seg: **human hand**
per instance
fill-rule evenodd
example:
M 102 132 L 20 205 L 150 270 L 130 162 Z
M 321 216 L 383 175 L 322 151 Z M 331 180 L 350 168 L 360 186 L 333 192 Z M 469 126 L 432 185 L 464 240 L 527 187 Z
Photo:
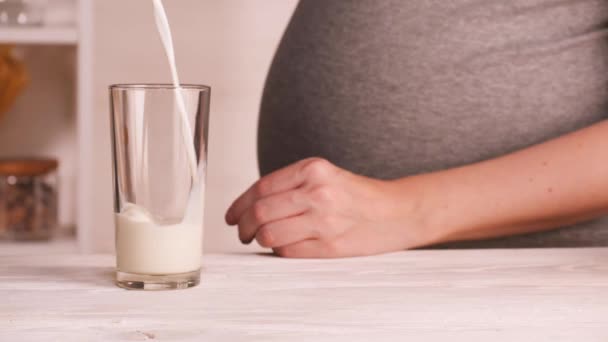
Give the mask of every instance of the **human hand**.
M 243 243 L 249 243 L 255 239 L 261 246 L 271 248 L 278 256 L 300 258 L 325 258 L 369 255 L 406 249 L 423 244 L 413 213 L 414 206 L 409 204 L 392 182 L 377 180 L 356 175 L 335 166 L 323 159 L 312 158 L 303 160 L 261 178 L 234 202 L 226 214 L 226 222 L 231 225 L 238 225 L 239 237 Z

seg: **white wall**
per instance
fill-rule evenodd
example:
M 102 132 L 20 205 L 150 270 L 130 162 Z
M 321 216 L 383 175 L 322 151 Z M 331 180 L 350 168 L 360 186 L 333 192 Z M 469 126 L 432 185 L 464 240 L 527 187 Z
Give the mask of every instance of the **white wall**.
M 294 8 L 297 0 L 165 0 L 165 4 L 174 37 L 178 66 L 182 82 L 206 84 L 212 86 L 212 101 L 210 131 L 205 243 L 206 252 L 243 250 L 257 247 L 244 247 L 239 244 L 234 230 L 227 227 L 222 218 L 230 202 L 257 178 L 256 145 L 256 128 L 260 97 L 264 80 L 276 46 Z M 96 167 L 100 170 L 99 181 L 96 185 L 96 209 L 109 213 L 91 235 L 97 251 L 107 251 L 113 249 L 113 236 L 108 101 L 107 86 L 112 83 L 139 82 L 170 82 L 170 75 L 154 23 L 150 0 L 94 0 L 94 98 L 95 142 Z

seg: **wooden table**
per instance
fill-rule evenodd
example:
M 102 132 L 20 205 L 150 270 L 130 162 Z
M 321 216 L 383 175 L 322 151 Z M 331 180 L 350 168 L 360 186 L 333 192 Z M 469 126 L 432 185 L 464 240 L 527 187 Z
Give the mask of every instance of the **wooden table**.
M 452 251 L 412 251 L 381 256 L 338 260 L 289 260 L 261 255 L 209 255 L 205 257 L 205 269 L 202 284 L 194 289 L 163 292 L 125 291 L 114 286 L 112 280 L 114 257 L 110 255 L 81 255 L 61 252 L 43 253 L 40 248 L 33 253 L 0 246 L 0 341 L 128 341 L 147 340 L 172 341 L 495 341 L 608 341 L 608 249 L 482 250 Z

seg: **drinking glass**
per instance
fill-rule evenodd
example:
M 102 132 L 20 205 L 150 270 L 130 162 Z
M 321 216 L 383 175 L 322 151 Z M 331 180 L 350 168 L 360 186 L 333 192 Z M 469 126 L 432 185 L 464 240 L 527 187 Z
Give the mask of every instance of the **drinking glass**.
M 178 88 L 167 84 L 119 84 L 110 86 L 112 148 L 113 154 L 113 177 L 116 232 L 116 253 L 117 259 L 116 282 L 118 286 L 129 289 L 157 290 L 187 288 L 199 284 L 202 259 L 204 192 L 205 184 L 210 88 L 202 85 L 183 85 Z M 182 97 L 184 106 L 179 106 L 179 93 Z

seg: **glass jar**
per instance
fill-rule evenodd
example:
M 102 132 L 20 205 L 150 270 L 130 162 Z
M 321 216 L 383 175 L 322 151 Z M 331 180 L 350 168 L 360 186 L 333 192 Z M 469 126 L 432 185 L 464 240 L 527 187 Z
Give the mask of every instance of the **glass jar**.
M 0 0 L 0 25 L 24 26 L 31 25 L 42 25 L 47 5 L 47 0 Z
M 47 240 L 51 238 L 57 227 L 57 172 L 58 162 L 54 159 L 18 159 L 0 160 L 0 239 L 11 240 Z

